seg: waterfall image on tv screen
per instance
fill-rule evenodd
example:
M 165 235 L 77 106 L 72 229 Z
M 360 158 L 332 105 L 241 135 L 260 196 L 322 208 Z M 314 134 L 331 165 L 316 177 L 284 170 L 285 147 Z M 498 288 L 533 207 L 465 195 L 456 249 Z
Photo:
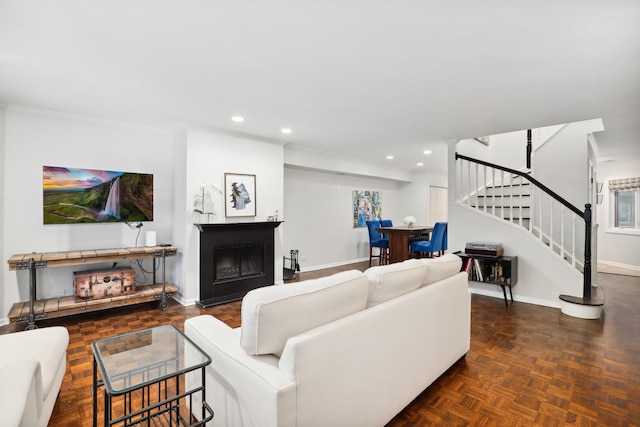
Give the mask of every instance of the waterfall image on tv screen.
M 43 224 L 61 224 L 115 222 L 130 222 L 153 221 L 153 174 L 147 174 L 51 166 L 43 166 Z

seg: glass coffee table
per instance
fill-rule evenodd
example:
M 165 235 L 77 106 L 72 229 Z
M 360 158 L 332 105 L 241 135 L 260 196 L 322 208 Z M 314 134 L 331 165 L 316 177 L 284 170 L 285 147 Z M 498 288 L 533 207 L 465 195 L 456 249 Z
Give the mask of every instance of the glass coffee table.
M 211 358 L 173 325 L 166 325 L 144 330 L 98 340 L 92 343 L 93 355 L 93 426 L 97 427 L 98 403 L 98 387 L 104 386 L 104 426 L 168 425 L 173 426 L 200 426 L 213 419 L 213 411 L 205 401 L 205 367 L 211 363 Z M 197 375 L 200 368 L 201 381 L 195 381 L 197 386 L 189 390 L 185 390 L 185 375 Z M 201 405 L 201 413 L 193 405 Z M 98 369 L 101 375 L 98 380 Z

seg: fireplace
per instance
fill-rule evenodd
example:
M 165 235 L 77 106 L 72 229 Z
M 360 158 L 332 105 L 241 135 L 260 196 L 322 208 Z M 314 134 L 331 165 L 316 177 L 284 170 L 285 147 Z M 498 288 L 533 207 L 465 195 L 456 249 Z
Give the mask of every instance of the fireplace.
M 265 286 L 274 285 L 274 232 L 281 222 L 269 222 L 210 224 L 196 224 L 200 230 L 200 298 L 199 305 L 206 308 L 215 305 L 241 299 L 251 290 Z
M 264 261 L 265 259 L 264 254 L 265 250 L 263 241 L 256 243 L 225 247 L 214 247 L 214 284 L 229 281 L 235 281 L 239 279 L 251 277 L 264 274 Z

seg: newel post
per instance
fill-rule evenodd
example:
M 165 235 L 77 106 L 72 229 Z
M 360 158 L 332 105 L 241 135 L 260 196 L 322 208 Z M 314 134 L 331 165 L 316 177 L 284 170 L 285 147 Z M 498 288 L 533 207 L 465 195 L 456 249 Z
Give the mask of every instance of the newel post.
M 527 169 L 531 169 L 531 165 L 532 147 L 532 133 L 531 129 L 527 129 L 527 137 L 526 158 L 526 167 Z
M 592 236 L 592 215 L 591 204 L 586 204 L 584 213 L 585 227 L 585 244 L 583 274 L 583 298 L 587 299 L 591 298 L 592 266 L 591 258 L 592 242 L 591 244 Z

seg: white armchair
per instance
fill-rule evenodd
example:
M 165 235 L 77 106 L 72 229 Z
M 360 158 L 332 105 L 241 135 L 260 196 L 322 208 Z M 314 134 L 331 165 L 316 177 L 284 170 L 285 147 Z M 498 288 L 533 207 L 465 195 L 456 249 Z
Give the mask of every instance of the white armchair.
M 0 335 L 0 385 L 0 414 L 2 414 L 2 425 L 8 427 L 46 427 L 51 416 L 61 385 L 66 369 L 66 352 L 69 341 L 68 331 L 63 327 L 50 327 L 33 330 Z

